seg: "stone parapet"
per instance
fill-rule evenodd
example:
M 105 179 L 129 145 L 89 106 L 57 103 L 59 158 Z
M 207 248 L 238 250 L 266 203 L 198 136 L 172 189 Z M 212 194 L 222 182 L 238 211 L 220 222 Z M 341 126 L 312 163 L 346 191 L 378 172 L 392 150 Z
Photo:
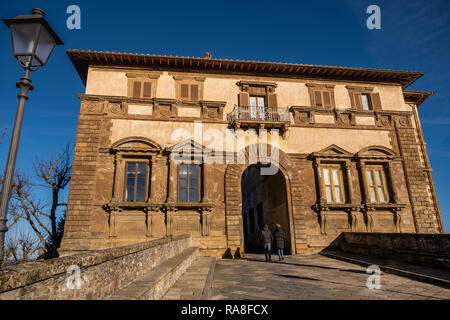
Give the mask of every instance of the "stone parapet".
M 187 235 L 181 235 L 115 248 L 88 252 L 71 256 L 66 256 L 49 260 L 35 261 L 3 268 L 0 272 L 0 300 L 27 300 L 56 299 L 60 300 L 77 299 L 102 299 L 125 287 L 139 276 L 149 271 L 191 247 L 191 237 Z

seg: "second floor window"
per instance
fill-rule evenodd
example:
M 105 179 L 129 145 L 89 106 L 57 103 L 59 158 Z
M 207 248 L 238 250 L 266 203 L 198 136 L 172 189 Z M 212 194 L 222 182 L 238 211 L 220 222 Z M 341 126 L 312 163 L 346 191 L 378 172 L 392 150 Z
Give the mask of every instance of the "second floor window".
M 343 184 L 342 173 L 341 169 L 336 167 L 323 167 L 322 170 L 322 177 L 325 190 L 326 199 L 328 203 L 343 203 L 345 200 Z
M 181 164 L 178 168 L 178 202 L 199 202 L 199 183 L 200 179 L 199 170 L 199 166 L 196 164 Z
M 132 98 L 151 98 L 151 91 L 152 83 L 147 81 L 133 81 L 132 84 L 132 90 L 131 94 Z
M 190 100 L 195 101 L 199 100 L 199 85 L 197 84 L 181 84 L 180 87 L 180 95 L 181 99 L 186 100 Z
M 367 168 L 366 170 L 370 201 L 373 203 L 381 203 L 388 202 L 388 196 L 386 182 L 385 174 L 383 168 Z
M 253 119 L 265 119 L 266 109 L 265 97 L 261 96 L 250 96 L 250 117 Z
M 369 94 L 361 94 L 362 108 L 364 110 L 373 110 L 373 108 L 371 99 L 371 95 Z
M 143 202 L 146 200 L 147 180 L 147 164 L 143 162 L 126 162 L 126 181 L 125 202 Z

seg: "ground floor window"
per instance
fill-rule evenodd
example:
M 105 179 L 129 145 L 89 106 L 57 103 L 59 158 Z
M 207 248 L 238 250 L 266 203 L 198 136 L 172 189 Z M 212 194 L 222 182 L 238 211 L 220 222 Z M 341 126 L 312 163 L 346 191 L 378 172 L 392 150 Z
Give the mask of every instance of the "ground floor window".
M 375 167 L 371 168 L 367 168 L 366 170 L 368 186 L 370 201 L 374 203 L 381 203 L 388 202 L 388 195 L 386 183 L 386 179 L 385 174 L 383 168 L 379 167 Z
M 147 164 L 144 162 L 126 162 L 126 179 L 125 202 L 143 202 L 147 199 L 145 199 L 147 187 Z
M 200 172 L 198 164 L 180 164 L 178 167 L 178 202 L 199 202 L 199 190 Z
M 344 190 L 343 187 L 342 170 L 338 167 L 322 167 L 322 178 L 324 186 L 326 197 L 328 203 L 343 203 L 345 200 Z

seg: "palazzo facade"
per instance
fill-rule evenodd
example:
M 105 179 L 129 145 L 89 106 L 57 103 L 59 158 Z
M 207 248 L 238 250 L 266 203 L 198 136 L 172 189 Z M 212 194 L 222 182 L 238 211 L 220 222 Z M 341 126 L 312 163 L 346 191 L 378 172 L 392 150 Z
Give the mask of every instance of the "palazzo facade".
M 417 109 L 432 93 L 405 90 L 423 74 L 418 72 L 215 59 L 208 53 L 202 58 L 68 50 L 68 55 L 86 87 L 85 93 L 78 95 L 81 100 L 64 236 L 61 247 L 62 254 L 120 246 L 177 234 L 190 234 L 203 254 L 236 257 L 259 248 L 258 233 L 266 223 L 272 230 L 278 222 L 287 233 L 287 250 L 293 254 L 315 253 L 335 243 L 343 231 L 364 232 L 443 233 L 444 229 Z

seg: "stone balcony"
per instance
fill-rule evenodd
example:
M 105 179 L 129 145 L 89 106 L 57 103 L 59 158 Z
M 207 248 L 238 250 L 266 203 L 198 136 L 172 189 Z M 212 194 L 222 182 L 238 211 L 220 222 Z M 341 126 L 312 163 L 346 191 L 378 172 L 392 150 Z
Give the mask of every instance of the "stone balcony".
M 232 127 L 236 129 L 242 128 L 243 129 L 249 128 L 260 129 L 276 129 L 280 130 L 280 134 L 284 134 L 287 130 L 290 124 L 289 108 L 274 107 L 276 108 L 266 108 L 263 110 L 257 107 L 241 106 L 235 105 L 234 109 L 229 113 L 227 115 L 227 120 Z

